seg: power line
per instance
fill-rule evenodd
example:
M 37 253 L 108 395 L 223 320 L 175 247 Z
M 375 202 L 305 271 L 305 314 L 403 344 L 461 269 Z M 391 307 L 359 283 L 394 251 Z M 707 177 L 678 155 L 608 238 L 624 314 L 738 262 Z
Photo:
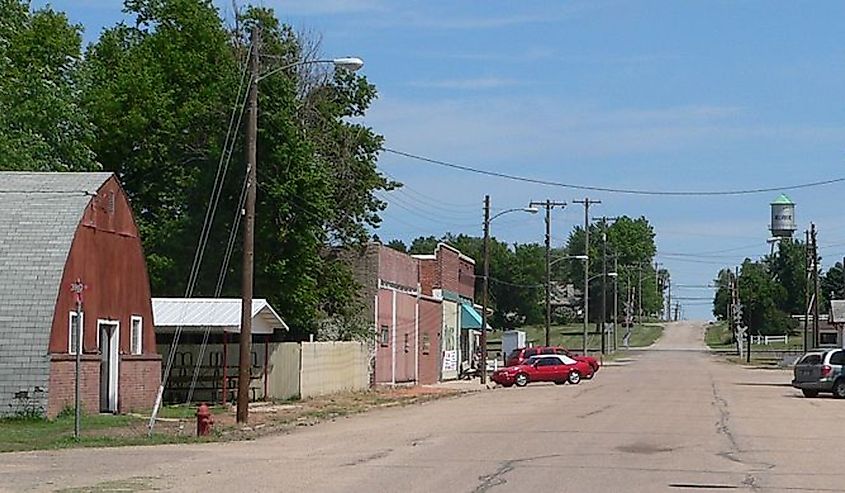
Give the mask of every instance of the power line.
M 542 179 L 533 178 L 481 169 L 426 157 L 390 148 L 384 148 L 383 151 L 427 163 L 473 173 L 511 180 L 570 189 L 637 195 L 666 196 L 719 196 L 744 195 L 801 189 L 821 186 L 845 182 L 845 177 L 793 185 L 775 187 L 733 190 L 721 191 L 723 190 L 681 191 L 628 189 L 572 184 Z

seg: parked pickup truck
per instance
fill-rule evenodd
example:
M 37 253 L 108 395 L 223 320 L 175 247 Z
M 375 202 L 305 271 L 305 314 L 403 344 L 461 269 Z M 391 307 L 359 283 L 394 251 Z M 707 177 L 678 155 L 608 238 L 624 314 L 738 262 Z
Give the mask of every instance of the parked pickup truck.
M 832 393 L 834 397 L 845 398 L 845 350 L 839 349 L 831 350 L 818 350 L 806 353 L 799 359 L 794 368 L 794 378 L 791 386 L 801 390 L 805 397 L 815 397 L 820 393 Z

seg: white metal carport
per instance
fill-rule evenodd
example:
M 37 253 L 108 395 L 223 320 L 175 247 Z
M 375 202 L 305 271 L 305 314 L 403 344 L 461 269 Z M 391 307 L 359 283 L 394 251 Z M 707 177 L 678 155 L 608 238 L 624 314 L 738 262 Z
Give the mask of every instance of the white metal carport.
M 241 298 L 152 298 L 153 316 L 156 334 L 174 334 L 180 326 L 184 333 L 198 334 L 207 332 L 222 336 L 223 348 L 222 360 L 223 364 L 222 379 L 223 399 L 225 403 L 228 378 L 225 366 L 228 359 L 228 334 L 240 334 Z M 252 336 L 264 336 L 264 394 L 267 394 L 268 351 L 270 336 L 277 330 L 289 330 L 287 324 L 269 304 L 266 299 L 254 298 L 252 306 Z

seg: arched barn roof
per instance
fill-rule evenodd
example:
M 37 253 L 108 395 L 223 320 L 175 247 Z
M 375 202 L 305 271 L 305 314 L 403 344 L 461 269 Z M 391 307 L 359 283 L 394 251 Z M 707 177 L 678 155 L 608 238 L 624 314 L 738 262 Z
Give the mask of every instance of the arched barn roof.
M 98 190 L 113 174 L 104 172 L 72 173 L 0 172 L 0 414 L 9 408 L 10 396 L 22 390 L 46 389 L 49 378 L 49 361 L 48 348 L 55 305 L 59 289 L 70 289 L 60 285 L 66 260 L 77 228 L 89 203 Z

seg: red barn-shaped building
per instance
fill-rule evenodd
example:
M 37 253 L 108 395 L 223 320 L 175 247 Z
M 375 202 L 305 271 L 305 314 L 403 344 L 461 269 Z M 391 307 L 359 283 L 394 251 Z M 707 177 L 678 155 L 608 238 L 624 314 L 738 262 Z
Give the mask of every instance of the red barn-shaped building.
M 73 407 L 76 343 L 77 303 L 70 286 L 78 280 L 86 287 L 83 292 L 81 374 L 82 407 L 87 412 L 121 412 L 152 408 L 161 377 L 161 360 L 156 351 L 149 282 L 142 246 L 127 197 L 112 173 L 46 173 L 0 172 L 0 347 L 0 415 L 38 408 L 48 416 L 54 416 L 67 407 Z

